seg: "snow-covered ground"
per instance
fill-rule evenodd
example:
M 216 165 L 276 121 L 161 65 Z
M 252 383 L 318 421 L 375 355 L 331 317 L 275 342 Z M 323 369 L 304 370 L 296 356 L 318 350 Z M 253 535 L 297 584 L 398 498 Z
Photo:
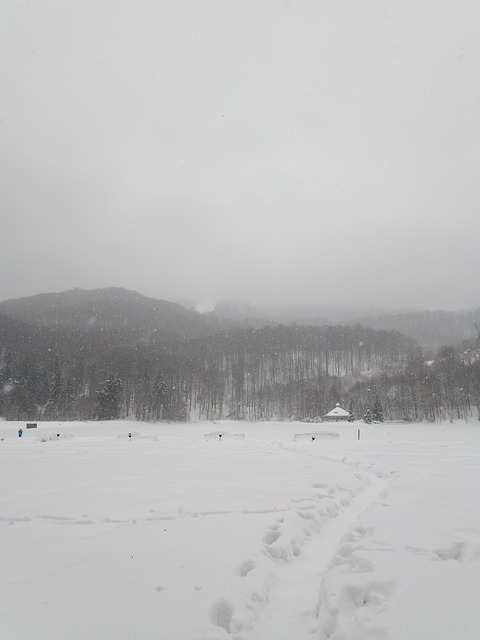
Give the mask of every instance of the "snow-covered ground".
M 480 636 L 480 423 L 444 425 L 304 425 L 297 423 L 147 424 L 119 421 L 111 423 L 42 423 L 17 438 L 18 423 L 0 423 L 0 637 L 10 640 L 401 640 L 477 640 Z M 321 437 L 324 431 L 340 437 Z

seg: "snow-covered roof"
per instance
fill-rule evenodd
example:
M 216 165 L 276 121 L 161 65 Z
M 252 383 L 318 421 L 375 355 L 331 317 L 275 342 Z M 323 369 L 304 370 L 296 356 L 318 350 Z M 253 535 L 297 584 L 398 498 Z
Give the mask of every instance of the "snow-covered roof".
M 334 409 L 329 412 L 324 416 L 327 417 L 335 417 L 333 416 L 342 417 L 347 417 L 349 416 L 349 412 L 340 407 L 340 403 L 337 403 Z

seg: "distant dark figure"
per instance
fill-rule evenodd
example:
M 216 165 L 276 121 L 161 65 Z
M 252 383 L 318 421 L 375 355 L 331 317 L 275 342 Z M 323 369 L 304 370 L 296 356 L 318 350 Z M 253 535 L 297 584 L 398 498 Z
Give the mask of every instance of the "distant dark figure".
M 23 430 L 21 427 L 18 431 L 18 437 L 21 438 L 23 434 Z
M 58 433 L 56 434 L 57 440 L 60 438 L 60 434 Z
M 128 433 L 128 436 L 131 441 L 132 435 L 131 433 L 130 433 Z
M 219 433 L 219 439 L 221 440 L 223 434 Z
M 315 441 L 315 437 L 313 435 L 311 438 L 312 441 Z

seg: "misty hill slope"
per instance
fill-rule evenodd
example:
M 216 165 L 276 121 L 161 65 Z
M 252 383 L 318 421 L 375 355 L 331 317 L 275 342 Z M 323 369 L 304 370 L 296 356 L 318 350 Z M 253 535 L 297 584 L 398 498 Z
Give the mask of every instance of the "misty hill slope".
M 4 314 L 0 313 L 0 349 L 17 350 L 21 347 L 26 351 L 35 352 L 38 344 L 46 345 L 47 350 L 50 346 L 51 340 L 51 336 L 49 331 L 42 327 L 35 326 L 17 319 L 11 318 Z
M 243 320 L 249 322 L 253 319 L 262 319 L 266 322 L 273 324 L 288 324 L 293 323 L 311 326 L 321 326 L 348 323 L 354 323 L 359 316 L 369 316 L 375 312 L 370 309 L 351 309 L 335 306 L 320 306 L 308 305 L 286 306 L 264 306 L 255 304 L 239 303 L 227 301 L 219 301 L 212 312 L 216 316 L 233 320 Z
M 363 325 L 338 324 L 322 326 L 296 323 L 282 324 L 264 321 L 263 327 L 248 326 L 249 318 L 225 320 L 187 310 L 176 304 L 154 300 L 125 289 L 77 290 L 56 294 L 46 294 L 0 303 L 0 414 L 8 419 L 104 419 L 135 415 L 139 420 L 238 419 L 316 419 L 338 403 L 352 407 L 353 414 L 362 416 L 378 397 L 388 416 L 397 419 L 429 419 L 471 416 L 473 403 L 480 406 L 480 362 L 471 348 L 467 359 L 457 348 L 445 349 L 428 364 L 414 339 L 386 326 L 403 321 L 404 332 L 415 330 L 426 339 L 441 341 L 475 328 L 476 312 L 407 314 L 400 316 L 363 318 Z
M 359 324 L 382 331 L 396 331 L 414 338 L 421 347 L 435 351 L 444 346 L 459 345 L 476 337 L 476 327 L 480 322 L 480 309 L 458 312 L 430 311 L 403 313 L 376 312 L 330 307 L 291 307 L 273 308 L 220 302 L 212 313 L 202 314 L 168 301 L 153 299 L 123 288 L 107 288 L 91 290 L 75 289 L 63 292 L 43 294 L 0 302 L 0 313 L 14 319 L 40 327 L 57 328 L 94 333 L 99 330 L 117 330 L 120 343 L 124 344 L 142 341 L 188 339 L 210 335 L 222 329 L 241 327 L 261 328 L 266 325 L 295 323 L 302 326 L 353 325 Z
M 294 323 L 304 326 L 323 326 L 340 324 L 347 326 L 361 325 L 375 329 L 386 331 L 397 331 L 415 339 L 422 348 L 436 351 L 441 347 L 460 344 L 473 339 L 477 336 L 476 325 L 480 325 L 480 309 L 465 311 L 448 312 L 444 311 L 431 311 L 396 313 L 384 310 L 356 309 L 328 306 L 295 306 L 274 308 L 221 302 L 216 306 L 213 313 L 219 317 L 237 321 L 242 319 L 245 325 L 253 325 L 259 317 L 266 323 L 280 323 L 287 324 Z
M 148 344 L 131 340 L 132 331 L 94 325 L 88 329 L 34 326 L 0 314 L 0 414 L 9 419 L 57 419 L 61 418 L 102 419 L 131 415 L 143 420 L 187 420 L 189 416 L 207 419 L 226 417 L 259 420 L 296 416 L 302 418 L 322 415 L 338 401 L 346 403 L 350 386 L 363 380 L 368 385 L 377 374 L 400 375 L 415 352 L 415 341 L 396 332 L 386 332 L 365 327 L 282 325 L 222 330 L 202 336 L 164 340 L 151 339 Z
M 457 345 L 475 338 L 477 334 L 475 325 L 480 322 L 480 309 L 463 312 L 428 311 L 416 313 L 408 313 L 376 316 L 374 315 L 357 318 L 356 323 L 376 329 L 399 332 L 412 337 L 424 348 L 435 350 L 445 346 Z
M 23 363 L 42 364 L 48 368 L 57 357 L 63 362 L 66 368 L 70 368 L 76 363 L 80 362 L 87 364 L 97 360 L 105 360 L 113 350 L 125 350 L 139 343 L 133 339 L 133 332 L 128 329 L 121 329 L 94 327 L 84 330 L 59 326 L 53 327 L 41 326 L 26 322 L 0 313 L 0 370 L 6 358 L 12 357 L 20 359 Z
M 135 292 L 121 288 L 107 288 L 92 290 L 75 289 L 59 293 L 42 294 L 0 302 L 0 312 L 11 318 L 39 326 L 91 331 L 101 329 L 114 329 L 130 334 L 130 341 L 140 340 L 147 341 L 154 334 L 172 338 L 195 337 L 209 334 L 221 328 L 223 324 L 220 319 L 188 310 L 174 303 L 152 299 Z

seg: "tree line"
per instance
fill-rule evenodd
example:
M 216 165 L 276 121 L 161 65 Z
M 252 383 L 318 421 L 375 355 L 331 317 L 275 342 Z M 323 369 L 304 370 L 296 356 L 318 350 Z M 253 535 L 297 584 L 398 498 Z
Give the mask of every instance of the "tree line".
M 414 340 L 394 331 L 384 331 L 358 326 L 329 326 L 323 327 L 284 325 L 225 330 L 194 338 L 174 339 L 152 333 L 149 339 L 131 344 L 127 335 L 101 328 L 89 332 L 39 329 L 27 339 L 28 329 L 6 323 L 0 336 L 0 414 L 8 420 L 105 420 L 133 416 L 139 420 L 170 421 L 223 418 L 253 420 L 290 419 L 310 420 L 322 416 L 339 402 L 359 419 L 378 402 L 386 419 L 423 420 L 469 418 L 480 404 L 480 362 L 473 348 L 468 351 L 451 348 L 442 349 L 434 360 L 427 362 Z

